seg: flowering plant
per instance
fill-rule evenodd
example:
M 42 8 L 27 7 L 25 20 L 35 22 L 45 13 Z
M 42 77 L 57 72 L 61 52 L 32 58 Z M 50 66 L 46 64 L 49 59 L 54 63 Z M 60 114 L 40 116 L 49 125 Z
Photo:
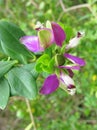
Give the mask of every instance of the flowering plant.
M 59 87 L 66 91 L 68 94 L 73 95 L 75 94 L 76 90 L 75 84 L 73 79 L 74 73 L 73 69 L 74 70 L 80 70 L 81 67 L 85 65 L 85 61 L 82 59 L 78 57 L 71 54 L 70 55 L 70 50 L 75 47 L 79 44 L 79 40 L 83 37 L 84 33 L 80 32 L 77 32 L 76 36 L 72 39 L 68 38 L 68 34 L 65 31 L 63 26 L 63 28 L 58 24 L 54 22 L 47 21 L 45 25 L 38 22 L 35 27 L 36 32 L 37 30 L 37 35 L 30 36 L 26 36 L 24 32 L 14 24 L 3 21 L 0 21 L 0 67 L 1 65 L 0 72 L 0 97 L 1 95 L 0 104 L 0 108 L 3 109 L 6 107 L 9 97 L 14 96 L 21 96 L 25 97 L 29 99 L 34 99 L 37 95 L 38 92 L 36 79 L 38 83 L 38 78 L 40 75 L 44 77 L 44 82 L 39 91 L 41 95 L 42 94 L 50 94 L 56 90 Z M 66 39 L 68 43 L 69 42 L 70 43 L 66 44 Z

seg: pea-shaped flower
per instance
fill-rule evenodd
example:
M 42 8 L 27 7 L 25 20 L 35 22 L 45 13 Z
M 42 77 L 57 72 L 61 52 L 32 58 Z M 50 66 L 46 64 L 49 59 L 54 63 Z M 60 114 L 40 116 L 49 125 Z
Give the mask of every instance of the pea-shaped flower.
M 39 25 L 37 29 L 36 27 L 36 29 L 38 32 L 37 36 L 24 36 L 20 38 L 21 43 L 25 45 L 30 51 L 35 52 L 39 52 L 43 51 L 52 44 L 55 43 L 59 46 L 61 47 L 63 43 L 64 39 L 65 41 L 66 36 L 64 31 L 57 23 L 53 22 L 51 22 L 50 25 L 50 27 L 44 27 L 43 24 L 41 28 L 41 24 L 39 28 Z
M 73 80 L 73 76 L 74 74 L 72 70 L 79 70 L 81 66 L 85 66 L 85 62 L 84 60 L 80 58 L 67 53 L 64 54 L 64 58 L 65 58 L 72 62 L 74 64 L 70 65 L 57 66 L 60 72 L 60 73 L 59 75 L 53 74 L 50 75 L 46 78 L 42 87 L 40 90 L 40 93 L 46 95 L 46 94 L 50 94 L 55 91 L 58 87 L 60 87 L 67 91 L 70 95 L 74 95 L 76 91 L 76 88 Z M 62 70 L 62 69 L 66 69 L 68 72 L 68 74 L 67 74 L 63 71 Z

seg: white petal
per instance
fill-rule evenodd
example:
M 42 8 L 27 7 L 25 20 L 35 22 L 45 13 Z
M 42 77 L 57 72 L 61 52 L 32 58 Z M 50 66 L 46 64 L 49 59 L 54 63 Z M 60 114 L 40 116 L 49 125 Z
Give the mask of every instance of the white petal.
M 68 93 L 71 95 L 74 95 L 76 91 L 76 88 L 72 88 L 74 89 L 68 89 Z
M 74 85 L 74 82 L 71 77 L 67 75 L 62 73 L 60 77 L 60 79 L 64 82 L 66 86 L 73 85 Z
M 83 37 L 85 33 L 83 32 L 78 32 L 76 36 L 77 37 L 72 38 L 69 42 L 69 44 L 67 44 L 66 49 L 66 50 L 70 50 L 68 49 L 73 48 L 77 46 L 78 45 L 81 38 L 82 37 Z
M 60 80 L 61 86 L 60 86 L 63 90 L 67 91 L 70 95 L 74 95 L 76 91 L 76 87 L 75 87 L 73 79 L 69 76 L 63 73 L 61 73 Z

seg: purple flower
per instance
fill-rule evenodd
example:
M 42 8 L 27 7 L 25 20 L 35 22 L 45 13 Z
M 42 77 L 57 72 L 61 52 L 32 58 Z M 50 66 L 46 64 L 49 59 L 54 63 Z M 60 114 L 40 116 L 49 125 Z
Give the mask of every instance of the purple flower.
M 85 66 L 85 61 L 84 60 L 80 58 L 67 53 L 65 53 L 64 56 L 69 60 L 75 64 L 81 66 Z
M 52 44 L 54 40 L 53 33 L 50 29 L 44 28 L 40 29 L 38 32 L 38 36 L 24 36 L 20 38 L 21 43 L 25 45 L 30 51 L 35 52 L 39 52 L 44 51 L 44 49 L 48 47 Z
M 53 22 L 52 23 L 51 21 L 50 26 L 49 28 L 42 27 L 44 26 L 42 24 L 38 24 L 36 27 L 36 30 L 38 30 L 38 36 L 24 36 L 20 38 L 20 42 L 26 46 L 29 50 L 36 53 L 37 52 L 45 51 L 43 50 L 48 47 L 55 42 L 56 44 L 57 45 L 61 47 L 63 43 L 64 39 L 65 41 L 66 36 L 64 31 L 57 23 Z
M 51 26 L 53 31 L 54 39 L 55 43 L 59 46 L 62 47 L 62 45 L 66 37 L 66 35 L 64 31 L 57 23 L 53 22 L 51 22 Z
M 40 45 L 39 41 L 38 36 L 24 36 L 20 38 L 21 43 L 23 43 L 30 51 L 35 52 L 40 52 L 44 50 L 44 48 L 40 46 Z
M 46 78 L 42 87 L 40 90 L 41 95 L 42 94 L 46 94 L 44 95 L 49 94 L 55 91 L 59 86 L 59 81 L 56 75 L 54 74 L 51 75 Z
M 41 89 L 40 88 L 40 93 L 45 95 L 50 94 L 55 91 L 56 91 L 59 86 L 61 85 L 61 86 L 64 90 L 69 91 L 67 92 L 71 95 L 74 95 L 76 90 L 74 83 L 74 82 L 71 77 L 63 73 L 61 73 L 59 79 L 56 74 L 49 75 L 45 80 L 43 85 Z
M 83 66 L 85 65 L 85 61 L 82 59 L 76 56 L 70 55 L 72 54 L 66 53 L 62 54 L 63 49 L 64 47 L 61 50 L 61 48 L 59 49 L 60 53 L 53 57 L 52 58 L 52 59 L 55 58 L 55 68 L 53 72 L 55 73 L 50 75 L 45 79 L 45 80 L 41 89 L 40 88 L 40 93 L 46 95 L 46 94 L 50 94 L 56 90 L 57 90 L 58 87 L 60 87 L 66 91 L 71 95 L 74 95 L 76 91 L 76 88 L 73 79 L 72 79 L 74 74 L 73 71 L 74 70 L 80 70 L 81 66 Z M 24 36 L 20 38 L 21 43 L 25 45 L 29 50 L 36 53 L 37 52 L 41 52 L 45 50 L 48 47 L 54 43 L 58 46 L 61 47 L 63 46 L 63 43 L 66 38 L 66 35 L 64 31 L 61 26 L 60 26 L 56 23 L 55 22 L 51 22 L 47 21 L 46 23 L 46 27 L 44 27 L 44 25 L 40 23 L 37 24 L 35 28 L 37 31 L 37 36 Z M 78 45 L 81 38 L 84 34 L 85 33 L 78 32 L 76 36 L 68 42 L 70 43 L 66 45 L 66 52 L 71 48 L 75 47 Z M 65 65 L 66 58 L 70 63 L 71 61 L 71 64 L 69 64 Z M 56 68 L 57 69 L 59 73 L 56 72 Z M 44 65 L 45 65 L 44 59 L 43 61 Z M 65 69 L 67 73 L 65 73 L 64 69 Z M 39 60 L 36 61 L 39 62 Z
M 49 94 L 55 91 L 59 86 L 67 91 L 70 95 L 74 95 L 76 90 L 76 88 L 74 82 L 72 78 L 74 74 L 72 70 L 79 70 L 81 66 L 84 66 L 85 65 L 85 61 L 84 60 L 80 58 L 67 53 L 65 53 L 64 56 L 66 58 L 72 62 L 74 64 L 72 65 L 68 65 L 58 66 L 59 69 L 66 69 L 68 71 L 69 75 L 66 74 L 62 72 L 61 71 L 60 76 L 58 76 L 55 74 L 50 75 L 46 78 L 42 87 L 40 90 L 40 93 L 43 94 Z
M 38 37 L 40 46 L 44 48 L 44 49 L 48 47 L 54 42 L 54 38 L 52 30 L 48 28 L 42 28 L 44 29 L 40 29 L 38 32 Z
M 72 62 L 74 64 L 68 65 L 59 66 L 59 68 L 63 68 L 67 70 L 69 74 L 70 77 L 73 77 L 74 74 L 72 70 L 80 70 L 81 65 L 82 66 L 85 66 L 86 63 L 85 62 L 83 59 L 76 56 L 70 55 L 72 54 L 65 53 L 64 56 L 66 58 Z

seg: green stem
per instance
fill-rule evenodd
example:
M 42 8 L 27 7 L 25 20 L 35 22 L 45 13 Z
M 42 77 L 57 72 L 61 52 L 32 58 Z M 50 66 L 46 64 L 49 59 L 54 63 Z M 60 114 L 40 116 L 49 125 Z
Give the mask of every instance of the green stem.
M 37 130 L 36 127 L 33 114 L 31 110 L 31 108 L 30 103 L 28 99 L 26 99 L 26 102 L 28 109 L 31 121 L 33 125 L 34 130 Z

